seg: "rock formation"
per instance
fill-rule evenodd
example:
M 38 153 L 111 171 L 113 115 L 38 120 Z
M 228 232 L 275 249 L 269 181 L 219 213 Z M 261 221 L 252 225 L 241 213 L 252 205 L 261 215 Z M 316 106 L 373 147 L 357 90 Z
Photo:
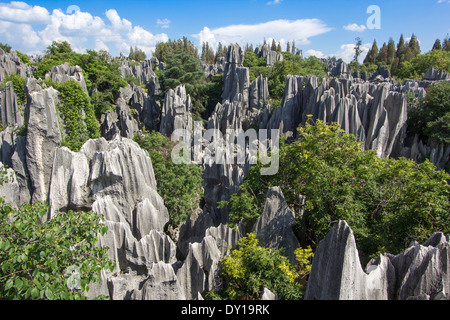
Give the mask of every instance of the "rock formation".
M 26 144 L 26 163 L 31 185 L 32 201 L 48 201 L 48 196 L 49 183 L 52 167 L 53 159 L 57 148 L 61 146 L 62 138 L 56 106 L 58 102 L 58 92 L 51 87 L 47 89 L 42 89 L 37 80 L 29 78 L 26 83 L 26 90 L 29 103 L 27 104 L 26 113 L 27 117 L 26 121 L 27 125 Z
M 449 81 L 450 79 L 450 74 L 445 72 L 441 69 L 437 70 L 432 67 L 425 73 L 424 77 L 423 75 L 423 80 L 427 80 L 436 81 L 444 80 Z
M 5 84 L 5 86 L 0 92 L 0 114 L 1 124 L 3 128 L 9 125 L 16 128 L 20 127 L 24 125 L 24 107 L 23 103 L 19 102 L 17 95 L 11 82 L 9 82 Z
M 68 62 L 58 66 L 54 66 L 48 74 L 46 74 L 45 78 L 56 82 L 61 83 L 65 82 L 69 80 L 73 80 L 80 84 L 83 89 L 85 93 L 88 93 L 85 81 L 81 67 L 77 66 L 71 66 Z
M 388 254 L 382 255 L 368 264 L 364 271 L 361 266 L 354 238 L 353 232 L 345 221 L 340 221 L 319 244 L 314 256 L 312 268 L 308 283 L 305 300 L 398 300 L 417 299 L 421 300 L 438 299 L 450 299 L 449 293 L 450 279 L 450 259 L 448 254 L 450 247 L 449 239 L 440 233 L 435 234 L 424 245 L 414 244 L 404 252 L 396 256 Z
M 161 134 L 171 137 L 173 132 L 176 130 L 182 130 L 188 132 L 192 131 L 193 125 L 191 112 L 192 108 L 192 102 L 190 96 L 186 94 L 186 90 L 184 85 L 180 85 L 174 89 L 170 89 L 166 94 L 164 104 L 162 108 L 160 131 Z
M 119 96 L 116 100 L 116 111 L 107 111 L 100 120 L 102 136 L 109 140 L 113 139 L 115 135 L 119 134 L 123 137 L 132 139 L 136 133 L 143 129 L 150 131 L 159 130 L 160 116 L 160 108 L 158 104 L 152 97 L 148 96 L 143 88 L 134 84 L 119 89 Z
M 267 44 L 260 46 L 255 49 L 255 54 L 256 54 L 258 58 L 266 58 L 266 65 L 268 66 L 272 66 L 276 63 L 274 62 L 283 61 L 283 54 L 276 51 L 272 50 L 268 44 Z
M 0 48 L 0 83 L 7 75 L 17 74 L 24 78 L 31 77 L 33 72 L 31 67 L 24 63 L 22 63 L 16 52 L 12 49 L 10 53 L 5 52 L 4 50 Z
M 293 264 L 296 261 L 294 251 L 299 247 L 299 243 L 292 229 L 295 223 L 295 215 L 289 208 L 280 187 L 275 187 L 268 190 L 264 209 L 262 214 L 258 219 L 253 228 L 253 232 L 255 232 L 260 246 L 267 248 L 278 250 L 282 249 L 284 250 L 283 254 L 290 259 Z

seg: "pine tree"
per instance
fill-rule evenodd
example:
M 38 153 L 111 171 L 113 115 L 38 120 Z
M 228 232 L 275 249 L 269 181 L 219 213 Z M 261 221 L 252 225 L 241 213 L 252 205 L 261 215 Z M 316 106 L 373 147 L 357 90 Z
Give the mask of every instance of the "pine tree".
M 292 44 L 292 53 L 295 54 L 296 52 L 296 48 L 295 39 Z
M 442 49 L 446 51 L 450 51 L 450 39 L 448 35 L 447 35 L 443 42 Z
M 287 45 L 286 52 L 290 53 L 291 49 L 290 42 L 287 42 Z
M 372 47 L 369 51 L 364 61 L 364 64 L 375 64 L 379 53 L 379 51 L 376 40 L 374 40 Z
M 273 51 L 277 51 L 277 45 L 275 40 L 274 38 L 272 42 L 271 49 Z
M 406 53 L 406 50 L 404 38 L 403 34 L 401 34 L 401 36 L 399 40 L 399 42 L 397 46 L 396 56 L 399 60 L 399 64 L 404 61 L 404 57 Z
M 379 54 L 377 58 L 377 62 L 380 63 L 387 63 L 388 53 L 388 48 L 386 44 L 387 43 L 383 43 L 383 45 L 379 52 Z
M 388 65 L 392 65 L 395 59 L 396 53 L 396 49 L 394 40 L 391 37 L 388 43 L 387 54 L 387 63 Z
M 128 58 L 131 60 L 135 60 L 135 54 L 133 50 L 133 48 L 134 47 L 130 46 L 130 52 Z
M 408 49 L 409 47 L 410 55 L 412 56 L 410 60 L 415 57 L 421 53 L 420 45 L 418 40 L 416 36 L 413 33 L 411 39 L 409 42 Z
M 442 47 L 440 39 L 437 39 L 434 44 L 432 50 L 442 50 Z
M 278 43 L 277 48 L 276 52 L 277 51 L 279 53 L 281 53 L 282 49 L 281 47 L 281 43 Z

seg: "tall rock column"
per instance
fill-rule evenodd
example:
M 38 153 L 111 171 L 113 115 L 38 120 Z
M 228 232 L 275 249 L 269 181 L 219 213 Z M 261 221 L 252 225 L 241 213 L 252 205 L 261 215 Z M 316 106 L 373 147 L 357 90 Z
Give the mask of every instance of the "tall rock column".
M 45 90 L 40 87 L 36 79 L 28 79 L 26 85 L 28 103 L 26 109 L 27 120 L 26 153 L 26 162 L 32 188 L 32 201 L 47 201 L 52 166 L 56 148 L 61 146 L 62 140 L 56 107 L 58 99 L 58 91 L 51 87 Z

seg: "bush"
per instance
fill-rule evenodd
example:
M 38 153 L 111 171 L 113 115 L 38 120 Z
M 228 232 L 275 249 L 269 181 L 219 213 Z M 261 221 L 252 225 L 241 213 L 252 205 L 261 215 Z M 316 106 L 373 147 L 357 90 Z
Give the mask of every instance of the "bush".
M 41 219 L 48 213 L 48 205 L 44 203 L 26 204 L 17 210 L 13 209 L 0 198 L 0 299 L 67 300 L 84 299 L 84 295 L 89 289 L 90 283 L 100 281 L 100 271 L 105 268 L 112 270 L 113 266 L 107 255 L 108 248 L 96 246 L 98 235 L 104 235 L 107 230 L 107 226 L 101 223 L 101 216 L 93 212 L 75 212 L 71 211 L 57 216 L 49 221 L 42 223 Z M 77 271 L 78 275 L 72 275 L 70 270 Z
M 310 249 L 299 249 L 295 252 L 300 261 L 297 267 L 290 263 L 288 259 L 281 254 L 281 251 L 268 249 L 258 246 L 258 241 L 255 233 L 249 233 L 246 238 L 241 238 L 238 243 L 240 249 L 232 251 L 230 256 L 223 258 L 222 263 L 221 275 L 225 284 L 222 291 L 208 294 L 213 297 L 217 295 L 223 299 L 236 300 L 252 300 L 259 299 L 262 291 L 266 288 L 278 295 L 278 299 L 283 300 L 297 300 L 301 299 L 303 295 L 304 287 L 300 282 L 310 271 L 312 254 Z
M 326 235 L 338 220 L 346 220 L 354 232 L 362 258 L 368 258 L 381 252 L 398 253 L 404 250 L 411 241 L 425 242 L 434 232 L 450 233 L 450 218 L 448 214 L 450 207 L 450 175 L 442 171 L 438 171 L 429 161 L 419 164 L 407 159 L 387 159 L 377 157 L 375 152 L 369 150 L 363 151 L 355 137 L 346 133 L 334 124 L 329 126 L 319 120 L 313 125 L 309 123 L 299 129 L 300 139 L 290 144 L 282 143 L 280 150 L 280 170 L 275 176 L 260 176 L 260 164 L 252 167 L 239 192 L 227 203 L 230 210 L 230 220 L 236 224 L 241 218 L 246 219 L 252 211 L 251 224 L 255 220 L 257 211 L 262 212 L 268 187 L 280 186 L 290 207 L 296 212 L 305 210 L 303 215 L 297 219 L 296 233 L 302 245 L 310 245 L 314 248 Z M 300 195 L 306 196 L 306 204 L 300 199 Z
M 52 84 L 59 92 L 60 103 L 58 105 L 58 110 L 63 121 L 63 140 L 62 145 L 67 147 L 73 151 L 79 151 L 83 144 L 90 139 L 95 139 L 100 137 L 100 127 L 95 115 L 94 109 L 87 94 L 83 91 L 82 87 L 74 79 L 60 84 L 52 83 Z
M 157 184 L 157 188 L 158 194 L 162 197 L 169 212 L 170 223 L 175 227 L 186 220 L 187 216 L 195 213 L 198 209 L 203 196 L 202 181 L 202 170 L 198 165 L 174 164 L 171 159 L 171 152 L 175 145 L 170 139 L 157 132 L 153 132 L 142 135 L 136 135 L 134 139 L 140 146 L 140 147 L 148 152 L 151 158 Z
M 416 106 L 412 106 L 409 110 L 408 115 L 408 131 L 409 135 L 418 134 L 420 138 L 426 141 L 446 144 L 450 144 L 450 115 L 450 83 L 445 81 L 444 81 L 427 88 L 427 94 L 425 98 L 419 102 Z
M 418 55 L 410 61 L 406 61 L 401 63 L 398 71 L 398 77 L 402 79 L 414 79 L 421 80 L 424 74 L 432 67 L 436 69 L 442 69 L 446 72 L 450 72 L 450 52 L 442 50 L 434 50 L 424 54 Z

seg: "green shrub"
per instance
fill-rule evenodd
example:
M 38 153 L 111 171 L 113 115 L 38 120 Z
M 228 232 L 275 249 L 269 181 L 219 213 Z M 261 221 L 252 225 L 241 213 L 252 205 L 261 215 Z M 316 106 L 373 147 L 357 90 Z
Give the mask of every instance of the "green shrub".
M 96 118 L 94 110 L 89 97 L 83 90 L 79 83 L 73 80 L 71 80 L 58 84 L 53 83 L 53 85 L 59 92 L 60 101 L 58 105 L 58 110 L 63 121 L 63 141 L 62 145 L 67 147 L 73 151 L 79 151 L 83 144 L 90 139 L 95 139 L 100 137 L 100 128 L 99 123 Z
M 419 134 L 420 138 L 426 141 L 446 144 L 450 144 L 450 115 L 450 83 L 445 81 L 434 85 L 428 88 L 426 97 L 420 101 L 417 105 L 411 107 L 408 112 L 408 129 L 409 135 Z
M 162 197 L 169 212 L 170 223 L 175 227 L 186 220 L 187 216 L 196 213 L 199 207 L 200 201 L 203 196 L 202 181 L 202 170 L 198 165 L 174 164 L 171 159 L 171 152 L 175 145 L 170 139 L 157 132 L 153 132 L 142 135 L 136 135 L 134 139 L 140 146 L 140 147 L 148 152 L 151 158 L 157 184 L 157 188 L 158 194 Z
M 369 150 L 363 151 L 360 144 L 355 137 L 346 133 L 336 125 L 327 125 L 319 120 L 313 125 L 309 123 L 299 129 L 300 139 L 290 144 L 282 143 L 280 150 L 280 170 L 275 176 L 260 176 L 261 164 L 252 167 L 239 192 L 224 204 L 230 209 L 230 220 L 235 223 L 243 219 L 250 219 L 250 229 L 257 216 L 257 212 L 262 213 L 268 187 L 280 186 L 290 207 L 297 213 L 305 210 L 303 215 L 297 218 L 296 233 L 302 245 L 310 245 L 314 248 L 317 243 L 322 240 L 337 221 L 346 220 L 354 231 L 359 250 L 363 260 L 380 252 L 398 253 L 404 250 L 411 241 L 425 242 L 434 232 L 450 233 L 450 217 L 448 213 L 450 206 L 450 175 L 442 171 L 438 171 L 429 161 L 419 164 L 407 159 L 387 159 L 377 157 L 375 152 Z M 300 195 L 306 196 L 306 204 L 301 200 Z
M 15 300 L 31 299 L 36 300 L 72 300 L 84 299 L 84 295 L 89 289 L 89 285 L 93 282 L 100 281 L 100 272 L 103 268 L 112 270 L 113 266 L 107 255 L 108 248 L 96 246 L 99 234 L 104 235 L 108 228 L 101 222 L 101 216 L 93 212 L 75 212 L 71 211 L 57 216 L 51 220 L 42 223 L 41 219 L 48 213 L 48 205 L 44 203 L 26 204 L 17 210 L 12 209 L 10 205 L 4 203 L 0 198 L 0 299 Z M 70 270 L 75 270 L 79 273 L 76 277 L 71 275 Z M 70 286 L 70 280 L 76 281 Z
M 278 295 L 278 299 L 283 300 L 297 300 L 302 299 L 305 287 L 300 282 L 310 271 L 311 260 L 312 254 L 310 249 L 297 249 L 296 254 L 300 260 L 297 266 L 291 264 L 287 258 L 282 255 L 280 251 L 268 249 L 258 246 L 258 241 L 255 233 L 249 233 L 246 238 L 241 238 L 238 243 L 239 249 L 232 251 L 230 256 L 223 258 L 222 263 L 221 275 L 223 279 L 224 288 L 219 292 L 212 292 L 207 295 L 213 298 L 219 297 L 223 299 L 234 300 L 254 300 L 259 299 L 262 291 L 266 288 Z

